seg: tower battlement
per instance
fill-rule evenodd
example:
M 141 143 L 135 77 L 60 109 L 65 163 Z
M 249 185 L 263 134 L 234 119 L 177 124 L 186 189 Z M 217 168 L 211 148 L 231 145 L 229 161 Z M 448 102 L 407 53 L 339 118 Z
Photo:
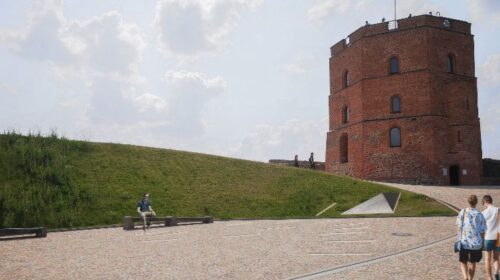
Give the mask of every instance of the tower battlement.
M 406 31 L 406 30 L 425 27 L 430 27 L 464 34 L 471 35 L 471 24 L 467 22 L 459 20 L 444 17 L 428 15 L 421 15 L 407 18 L 402 18 L 395 21 L 389 21 L 381 23 L 372 24 L 368 24 L 359 28 L 347 36 L 346 38 L 339 41 L 330 48 L 332 57 L 336 55 L 356 42 L 364 37 L 374 36 L 385 33 Z

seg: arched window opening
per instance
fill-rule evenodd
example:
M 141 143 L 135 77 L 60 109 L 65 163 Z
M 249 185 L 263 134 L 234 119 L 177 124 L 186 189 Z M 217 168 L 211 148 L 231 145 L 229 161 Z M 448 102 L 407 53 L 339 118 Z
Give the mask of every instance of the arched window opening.
M 350 82 L 349 79 L 349 73 L 347 70 L 344 72 L 343 79 L 343 86 L 344 88 L 348 87 Z
M 343 133 L 340 138 L 339 144 L 340 148 L 340 154 L 339 152 L 340 158 L 340 163 L 343 163 L 348 162 L 348 135 L 345 133 Z
M 395 128 L 391 128 L 390 133 L 390 147 L 400 147 L 401 145 L 401 140 L 400 129 L 397 127 L 393 127 Z
M 455 73 L 455 58 L 453 54 L 449 54 L 448 56 L 447 65 L 447 69 L 448 73 Z
M 459 131 L 457 131 L 457 142 L 460 143 L 461 141 L 461 132 Z
M 466 102 L 466 109 L 469 110 L 470 110 L 470 107 L 469 100 L 467 97 Z
M 348 106 L 344 106 L 342 110 L 342 123 L 344 123 L 344 124 L 348 122 L 349 122 L 349 108 Z
M 390 74 L 394 74 L 399 73 L 399 61 L 397 57 L 392 57 L 390 60 Z
M 391 112 L 394 113 L 400 113 L 401 111 L 401 101 L 399 96 L 395 96 L 391 97 Z

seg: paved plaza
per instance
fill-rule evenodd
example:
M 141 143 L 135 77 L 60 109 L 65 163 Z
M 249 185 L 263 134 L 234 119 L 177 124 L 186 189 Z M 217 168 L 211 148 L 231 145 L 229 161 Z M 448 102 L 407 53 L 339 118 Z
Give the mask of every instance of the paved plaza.
M 190 225 L 173 227 L 155 227 L 145 233 L 141 230 L 125 231 L 120 228 L 100 229 L 49 233 L 47 238 L 35 238 L 0 241 L 0 279 L 135 279 L 147 275 L 152 279 L 460 279 L 457 257 L 452 251 L 455 231 L 455 217 L 431 217 L 424 218 L 295 219 L 287 220 L 218 221 L 211 224 Z M 495 202 L 500 201 L 500 188 L 457 188 L 396 185 L 398 187 L 429 195 L 448 202 L 459 207 L 464 206 L 468 195 L 473 193 L 479 196 L 488 193 L 492 194 Z M 478 279 L 485 278 L 481 262 L 478 267 Z

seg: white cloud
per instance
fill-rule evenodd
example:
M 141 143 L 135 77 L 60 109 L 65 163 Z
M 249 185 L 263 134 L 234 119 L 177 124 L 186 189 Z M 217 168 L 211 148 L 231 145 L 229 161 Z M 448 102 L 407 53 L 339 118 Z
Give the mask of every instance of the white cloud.
M 188 87 L 202 85 L 202 87 L 206 89 L 210 92 L 213 90 L 218 93 L 220 89 L 226 90 L 224 89 L 228 86 L 222 77 L 218 76 L 211 78 L 208 77 L 202 73 L 185 71 L 170 71 L 165 74 L 165 81 L 171 86 L 179 88 L 184 87 Z
M 70 21 L 65 18 L 63 12 L 63 1 L 53 0 L 43 1 L 39 0 L 33 2 L 31 9 L 27 12 L 27 22 L 24 27 L 17 30 L 1 30 L 0 42 L 10 47 L 12 51 L 25 58 L 48 61 L 65 74 L 59 77 L 70 76 L 69 70 L 77 73 L 72 76 L 102 75 L 127 75 L 134 72 L 141 60 L 142 51 L 146 45 L 140 28 L 135 24 L 125 22 L 118 12 L 113 11 L 85 20 L 76 20 Z
M 417 15 L 427 14 L 431 11 L 435 16 L 438 11 L 440 15 L 445 17 L 448 16 L 446 7 L 442 5 L 431 3 L 427 1 L 415 0 L 408 0 L 404 1 L 397 1 L 397 18 L 405 18 L 408 14 Z M 370 8 L 374 8 L 373 6 Z
M 139 113 L 139 109 L 135 104 L 134 91 L 134 89 L 130 86 L 124 83 L 107 78 L 99 77 L 94 79 L 92 84 L 88 89 L 91 97 L 89 105 L 88 115 L 93 123 L 110 125 L 109 124 L 117 123 L 125 125 L 134 123 L 140 120 Z
M 283 69 L 290 74 L 296 77 L 296 76 L 300 75 L 300 76 L 313 69 L 319 65 L 321 65 L 323 61 L 323 57 L 312 55 L 311 55 L 302 56 L 297 56 L 292 62 L 284 64 Z
M 133 100 L 138 107 L 139 108 L 139 112 L 143 112 L 151 110 L 158 112 L 166 111 L 167 107 L 167 102 L 162 98 L 158 96 L 148 93 L 144 93 L 144 94 L 134 97 Z
M 469 9 L 467 10 L 470 12 L 471 16 L 474 21 L 493 21 L 500 22 L 500 1 L 496 0 L 466 0 Z
M 318 161 L 324 161 L 325 141 L 327 126 L 327 121 L 326 119 L 318 123 L 298 120 L 289 120 L 282 124 L 277 126 L 265 125 L 259 125 L 255 127 L 254 131 L 245 137 L 238 148 L 234 149 L 233 154 L 236 156 L 253 160 L 266 161 L 270 159 L 293 159 L 294 155 L 298 154 L 300 159 L 307 159 L 311 152 L 314 152 Z
M 90 106 L 88 112 L 91 122 L 100 125 L 115 125 L 122 130 L 127 130 L 131 127 L 138 127 L 145 128 L 157 125 L 154 134 L 158 137 L 165 137 L 174 142 L 188 141 L 191 137 L 198 137 L 206 133 L 203 118 L 203 111 L 207 104 L 215 98 L 226 91 L 227 86 L 225 81 L 221 76 L 209 77 L 201 73 L 184 71 L 169 71 L 164 76 L 165 87 L 161 94 L 155 94 L 143 91 L 144 86 L 140 84 L 128 83 L 121 80 L 116 80 L 109 77 L 95 77 L 88 89 L 91 95 Z
M 3 94 L 5 94 L 13 96 L 17 95 L 18 93 L 16 89 L 10 85 L 9 84 L 0 82 L 0 95 Z
M 481 83 L 490 84 L 500 84 L 500 54 L 494 54 L 487 57 L 487 58 L 483 64 L 479 66 L 480 74 L 479 80 Z
M 76 20 L 67 23 L 61 35 L 61 40 L 70 51 L 74 55 L 78 57 L 83 67 L 87 67 L 100 73 L 110 73 L 129 74 L 136 70 L 142 58 L 142 52 L 146 45 L 140 28 L 135 24 L 125 22 L 120 14 L 115 11 L 111 11 L 100 16 L 81 21 Z
M 158 2 L 156 12 L 154 23 L 159 33 L 158 37 L 163 50 L 169 53 L 186 57 L 196 57 L 204 53 L 218 51 L 225 47 L 229 41 L 229 34 L 235 29 L 238 24 L 241 11 L 247 9 L 255 8 L 261 1 L 243 0 L 229 0 L 225 1 L 213 0 L 163 0 Z
M 143 31 L 134 23 L 125 21 L 119 12 L 112 11 L 86 19 L 68 19 L 63 15 L 63 1 L 35 1 L 28 14 L 28 19 L 24 26 L 16 30 L 1 30 L 0 43 L 7 44 L 12 52 L 17 54 L 21 57 L 48 62 L 46 68 L 58 86 L 65 89 L 55 106 L 54 117 L 64 115 L 64 120 L 59 120 L 47 115 L 47 121 L 82 131 L 97 140 L 158 145 L 196 149 L 188 143 L 198 143 L 205 133 L 203 111 L 209 102 L 227 90 L 226 81 L 221 76 L 210 77 L 201 73 L 184 71 L 170 71 L 165 74 L 163 88 L 159 90 L 156 86 L 151 86 L 148 80 L 140 74 L 140 68 L 144 51 L 147 46 Z M 202 9 L 204 30 L 207 42 L 215 44 L 224 41 L 236 23 L 239 15 L 238 10 L 254 6 L 256 1 L 247 2 L 234 0 L 229 2 L 213 1 L 188 2 L 178 1 L 163 1 L 180 7 L 195 6 Z M 0 87 L 1 92 L 13 93 L 10 87 L 2 83 Z
M 493 100 L 490 106 L 488 106 L 480 111 L 481 121 L 481 129 L 483 152 L 483 157 L 488 158 L 493 158 L 500 159 L 500 149 L 498 144 L 498 140 L 500 137 L 500 109 L 496 106 L 500 101 L 500 95 L 496 93 L 496 98 L 494 95 L 491 99 Z
M 67 62 L 71 57 L 67 50 L 60 40 L 60 34 L 62 31 L 65 20 L 62 11 L 62 1 L 44 1 L 38 0 L 33 2 L 32 8 L 27 12 L 27 24 L 22 28 L 18 30 L 11 30 L 5 29 L 1 30 L 0 38 L 0 42 L 7 45 L 16 53 L 21 56 L 32 59 L 41 60 L 45 60 L 57 62 Z
M 165 95 L 162 96 L 143 91 L 141 85 L 137 89 L 135 84 L 112 79 L 108 77 L 95 77 L 91 85 L 86 90 L 89 97 L 87 102 L 88 106 L 85 110 L 86 112 L 87 122 L 95 125 L 114 126 L 120 126 L 122 130 L 126 130 L 128 126 L 131 127 L 143 122 L 152 123 L 162 122 L 163 123 L 171 121 L 169 114 L 169 104 L 166 99 Z M 77 106 L 82 106 L 82 104 L 75 103 L 70 101 L 67 103 Z
M 289 73 L 297 75 L 302 74 L 304 74 L 306 71 L 305 66 L 299 63 L 289 63 L 284 65 L 284 69 Z
M 496 107 L 492 108 L 490 108 L 481 113 L 481 128 L 483 133 L 493 133 L 497 131 L 499 131 L 500 132 L 498 125 L 500 122 L 500 108 Z
M 322 0 L 317 2 L 314 6 L 309 9 L 307 13 L 307 20 L 315 22 L 321 22 L 327 18 L 333 15 L 338 14 L 344 14 L 349 10 L 351 1 L 341 0 Z
M 312 7 L 307 11 L 307 19 L 312 22 L 323 23 L 327 19 L 336 16 L 341 16 L 348 19 L 361 15 L 372 15 L 363 19 L 365 20 L 372 18 L 378 12 L 381 20 L 384 16 L 388 20 L 393 20 L 393 2 L 387 2 L 381 3 L 381 1 L 373 0 L 362 0 L 358 1 L 342 0 L 320 0 Z M 397 18 L 405 18 L 410 13 L 414 15 L 428 14 L 429 12 L 433 12 L 434 14 L 439 11 L 445 17 L 446 10 L 444 6 L 434 4 L 426 1 L 415 0 L 397 1 Z
M 114 82 L 109 79 L 96 79 L 90 90 L 106 92 L 106 94 L 93 94 L 89 114 L 94 121 L 88 122 L 88 130 L 96 140 L 122 142 L 144 145 L 173 148 L 193 151 L 195 150 L 202 151 L 205 144 L 203 140 L 206 134 L 203 117 L 203 110 L 209 102 L 226 91 L 226 83 L 222 77 L 209 77 L 201 73 L 184 71 L 169 71 L 164 75 L 165 87 L 165 93 L 160 96 L 149 93 L 141 93 L 134 87 L 124 87 L 120 82 Z
M 494 54 L 487 57 L 484 63 L 478 66 L 479 74 L 478 81 L 480 105 L 481 128 L 483 136 L 483 144 L 488 143 L 488 139 L 498 139 L 500 132 L 498 128 L 500 123 L 500 109 L 497 107 L 500 102 L 500 54 Z
M 397 18 L 404 18 L 411 14 L 414 16 L 418 15 L 427 14 L 431 11 L 435 16 L 438 11 L 440 15 L 446 17 L 447 10 L 445 6 L 439 4 L 435 4 L 428 1 L 414 0 L 407 0 L 403 1 L 397 1 L 396 10 Z M 380 9 L 381 5 L 380 1 L 372 0 L 363 0 L 358 2 L 356 6 L 356 11 L 364 13 Z M 391 11 L 391 13 L 385 15 L 387 20 L 393 20 L 393 16 L 394 8 L 392 0 L 391 2 L 385 2 L 385 10 Z
M 172 132 L 177 135 L 185 137 L 190 137 L 202 134 L 205 130 L 202 117 L 202 113 L 207 103 L 211 101 L 214 97 L 226 92 L 227 85 L 224 79 L 220 76 L 212 77 L 208 77 L 201 73 L 182 71 L 170 71 L 165 74 L 165 80 L 169 94 L 168 102 L 170 105 L 170 117 L 172 121 Z
M 173 148 L 172 142 L 163 137 L 159 137 L 159 132 L 165 131 L 165 121 L 159 120 L 154 122 L 148 121 L 143 121 L 134 123 L 126 124 L 111 123 L 106 125 L 85 123 L 80 126 L 85 136 L 90 138 L 94 141 L 112 142 L 119 143 L 124 143 L 156 147 L 164 147 Z
M 498 158 L 500 155 L 500 150 L 497 144 L 500 137 L 500 110 L 498 106 L 500 102 L 500 54 L 493 54 L 488 56 L 484 62 L 478 66 L 478 81 L 479 101 L 481 124 L 481 129 L 483 148 L 483 157 Z
M 140 86 L 143 81 L 139 73 L 138 67 L 142 60 L 142 53 L 146 45 L 142 32 L 136 24 L 125 22 L 121 15 L 115 11 L 108 12 L 88 19 L 78 20 L 68 20 L 64 17 L 62 1 L 35 1 L 28 13 L 28 19 L 26 25 L 18 30 L 11 30 L 5 31 L 4 42 L 16 53 L 26 58 L 37 60 L 44 60 L 49 62 L 52 77 L 58 82 L 78 92 L 80 96 L 67 94 L 63 102 L 59 102 L 60 108 L 66 108 L 68 114 L 71 109 L 86 112 L 86 118 L 81 121 L 126 124 L 155 119 L 154 114 L 165 113 L 167 105 L 165 100 L 158 96 L 148 93 L 138 93 L 135 88 Z M 87 98 L 80 95 L 87 94 Z

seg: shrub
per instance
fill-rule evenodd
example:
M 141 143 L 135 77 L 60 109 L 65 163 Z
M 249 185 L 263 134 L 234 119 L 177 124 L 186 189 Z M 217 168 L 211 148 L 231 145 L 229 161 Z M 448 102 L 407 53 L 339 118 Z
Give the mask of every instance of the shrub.
M 81 153 L 90 150 L 90 144 L 79 141 L 69 141 L 65 139 L 59 139 L 54 132 L 48 137 L 43 137 L 40 133 L 23 136 L 14 132 L 10 132 L 0 136 L 0 166 L 2 170 L 0 174 L 0 181 L 6 183 L 0 190 L 0 227 L 28 227 L 32 226 L 65 227 L 75 226 L 79 223 L 72 214 L 92 202 L 92 196 L 84 190 L 73 184 L 69 175 L 70 170 L 67 168 L 69 164 L 68 154 L 72 152 Z

